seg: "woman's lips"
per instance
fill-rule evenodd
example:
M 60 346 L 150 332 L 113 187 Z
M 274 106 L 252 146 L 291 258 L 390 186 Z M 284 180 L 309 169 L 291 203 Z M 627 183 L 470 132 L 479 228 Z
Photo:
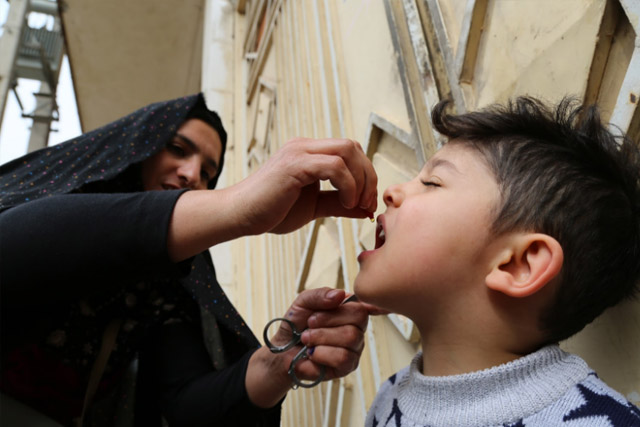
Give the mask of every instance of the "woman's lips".
M 170 183 L 164 183 L 160 186 L 165 190 L 173 190 L 180 189 L 181 187 L 177 185 Z

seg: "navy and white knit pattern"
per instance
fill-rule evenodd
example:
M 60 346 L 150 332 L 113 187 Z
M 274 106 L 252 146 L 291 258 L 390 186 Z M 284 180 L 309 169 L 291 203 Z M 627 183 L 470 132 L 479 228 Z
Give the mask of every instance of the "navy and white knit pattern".
M 428 377 L 421 374 L 422 354 L 418 353 L 410 365 L 388 379 L 381 387 L 368 413 L 365 425 L 369 427 L 399 427 L 484 426 L 517 427 L 577 426 L 640 427 L 640 410 L 621 395 L 601 381 L 580 357 L 564 352 L 556 345 L 545 347 L 538 351 L 511 362 L 485 370 L 466 374 L 441 377 Z

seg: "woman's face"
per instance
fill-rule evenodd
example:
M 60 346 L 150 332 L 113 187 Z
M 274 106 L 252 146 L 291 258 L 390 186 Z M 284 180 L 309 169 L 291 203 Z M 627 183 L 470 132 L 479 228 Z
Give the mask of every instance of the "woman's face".
M 207 189 L 209 181 L 217 176 L 222 150 L 222 145 L 218 133 L 207 123 L 199 119 L 192 118 L 184 122 L 173 137 L 162 150 L 142 163 L 142 183 L 145 191 L 156 190 L 164 190 L 188 188 L 193 189 Z

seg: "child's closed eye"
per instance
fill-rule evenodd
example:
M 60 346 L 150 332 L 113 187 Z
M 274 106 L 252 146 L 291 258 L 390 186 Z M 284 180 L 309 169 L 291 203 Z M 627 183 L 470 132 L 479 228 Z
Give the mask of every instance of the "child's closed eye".
M 442 186 L 438 183 L 433 181 L 429 181 L 421 180 L 422 184 L 426 186 L 431 186 L 438 187 Z

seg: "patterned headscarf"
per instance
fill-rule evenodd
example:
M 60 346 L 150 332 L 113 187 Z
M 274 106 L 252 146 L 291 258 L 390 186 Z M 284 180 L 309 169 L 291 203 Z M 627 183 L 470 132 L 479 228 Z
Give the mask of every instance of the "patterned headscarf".
M 60 144 L 33 152 L 4 165 L 0 166 L 0 211 L 27 202 L 52 195 L 76 192 L 92 184 L 111 182 L 130 168 L 139 164 L 159 151 L 168 143 L 183 122 L 190 118 L 197 118 L 210 124 L 218 133 L 222 144 L 221 158 L 218 173 L 209 183 L 208 188 L 214 189 L 223 165 L 227 136 L 221 121 L 216 112 L 208 111 L 202 93 L 173 100 L 151 104 L 107 125 Z M 134 190 L 138 182 L 129 182 L 127 190 Z M 111 190 L 122 190 L 121 185 L 114 182 L 114 186 Z M 124 181 L 140 179 L 137 175 Z

